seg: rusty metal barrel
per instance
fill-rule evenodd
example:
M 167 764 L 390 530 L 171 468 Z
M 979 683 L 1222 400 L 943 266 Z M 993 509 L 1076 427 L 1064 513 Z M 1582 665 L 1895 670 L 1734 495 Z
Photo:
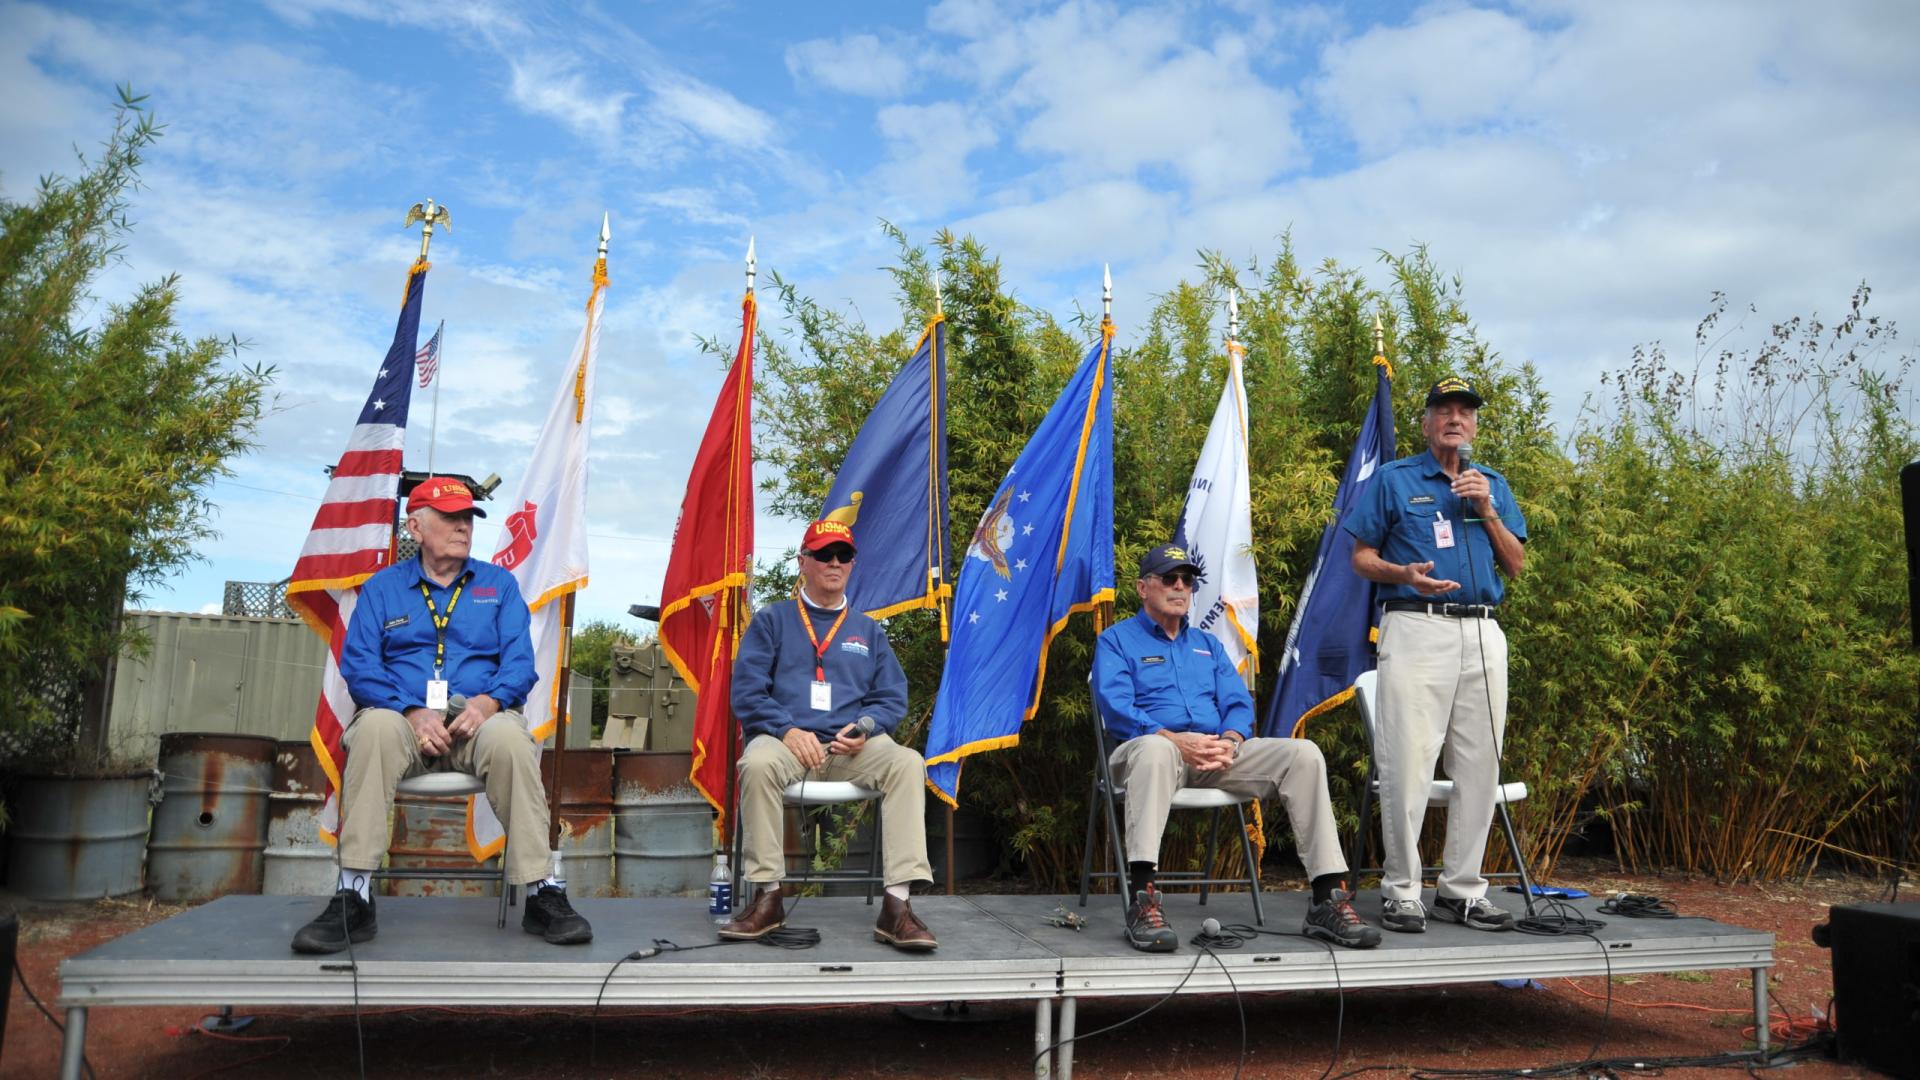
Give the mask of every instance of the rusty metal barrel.
M 693 755 L 686 751 L 625 751 L 613 755 L 615 837 L 614 842 L 615 877 L 621 896 L 700 896 L 705 892 L 713 854 L 713 816 L 710 806 L 688 778 Z
M 160 739 L 161 800 L 152 815 L 152 830 L 148 845 L 148 881 L 157 899 L 172 902 L 205 900 L 233 893 L 258 893 L 261 887 L 267 828 L 267 808 L 278 744 L 268 737 L 212 733 L 166 733 Z
M 569 893 L 573 896 L 606 896 L 614 894 L 614 852 L 613 783 L 614 751 L 610 748 L 569 749 L 559 756 L 563 760 L 560 788 L 560 839 L 558 845 Z M 554 763 L 557 755 L 550 753 L 542 757 L 542 778 L 550 797 L 554 789 Z
M 418 795 L 401 792 L 395 799 L 387 868 L 397 871 L 426 871 L 449 870 L 472 872 L 482 868 L 492 871 L 491 877 L 468 877 L 382 878 L 380 883 L 384 896 L 436 896 L 497 897 L 500 856 L 496 854 L 479 865 L 472 859 L 466 840 L 466 818 L 467 796 Z
M 140 890 L 148 830 L 150 788 L 154 779 L 151 769 L 105 777 L 15 776 L 8 792 L 12 819 L 8 829 L 8 886 L 14 893 L 36 899 L 88 899 L 122 895 Z
M 267 845 L 264 854 L 262 893 L 269 895 L 330 895 L 338 881 L 332 848 L 320 834 L 320 816 L 327 792 L 327 778 L 310 741 L 280 741 L 275 755 L 272 790 L 268 797 Z

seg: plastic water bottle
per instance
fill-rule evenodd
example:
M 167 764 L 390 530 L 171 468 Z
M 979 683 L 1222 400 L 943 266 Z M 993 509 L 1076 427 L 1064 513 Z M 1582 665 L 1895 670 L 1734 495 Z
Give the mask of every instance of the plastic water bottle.
M 732 920 L 732 873 L 727 853 L 722 850 L 716 851 L 712 870 L 709 877 L 708 896 L 709 916 L 716 925 L 724 925 Z

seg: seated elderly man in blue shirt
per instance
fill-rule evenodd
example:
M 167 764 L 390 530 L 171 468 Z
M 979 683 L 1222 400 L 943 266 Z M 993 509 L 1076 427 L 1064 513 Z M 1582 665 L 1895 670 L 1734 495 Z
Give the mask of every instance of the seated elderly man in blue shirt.
M 386 855 L 390 815 L 399 780 L 432 771 L 463 771 L 483 780 L 490 805 L 506 829 L 507 880 L 528 886 L 522 928 L 556 944 L 586 943 L 592 938 L 591 926 L 571 908 L 548 840 L 549 817 L 537 748 L 518 710 L 536 682 L 529 610 L 510 572 L 470 556 L 474 516 L 481 516 L 466 485 L 456 478 L 432 477 L 419 484 L 409 496 L 406 527 L 419 546 L 419 557 L 384 569 L 363 584 L 340 655 L 340 672 L 357 708 L 343 735 L 348 753 L 342 787 L 338 890 L 323 912 L 295 934 L 291 948 L 300 953 L 331 953 L 373 938 L 378 928 L 368 879 Z
M 1322 754 L 1312 742 L 1298 738 L 1252 738 L 1253 702 L 1243 680 L 1212 637 L 1187 625 L 1194 584 L 1202 571 L 1183 548 L 1167 544 L 1143 555 L 1136 585 L 1142 604 L 1139 614 L 1103 632 L 1097 644 L 1093 673 L 1095 693 L 1109 738 L 1119 744 L 1110 754 L 1113 781 L 1125 790 L 1125 846 L 1132 897 L 1124 935 L 1137 950 L 1156 952 L 1174 951 L 1179 941 L 1161 910 L 1161 894 L 1154 886 L 1160 845 L 1173 795 L 1181 787 L 1219 787 L 1247 800 L 1278 796 L 1286 809 L 1313 892 L 1303 933 L 1355 949 L 1378 945 L 1380 933 L 1360 920 L 1343 885 L 1347 866 L 1339 848 Z

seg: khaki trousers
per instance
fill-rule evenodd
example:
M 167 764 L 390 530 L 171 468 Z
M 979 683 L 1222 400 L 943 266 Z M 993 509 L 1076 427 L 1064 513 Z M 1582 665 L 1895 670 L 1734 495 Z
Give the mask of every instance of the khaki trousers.
M 520 714 L 505 709 L 486 720 L 472 738 L 455 742 L 450 753 L 434 758 L 423 757 L 406 717 L 392 710 L 375 708 L 358 711 L 343 735 L 349 753 L 343 784 L 339 855 L 341 868 L 371 871 L 380 865 L 389 844 L 388 821 L 399 780 L 431 772 L 452 771 L 475 775 L 485 782 L 487 799 L 508 833 L 505 851 L 507 880 L 514 884 L 530 884 L 544 879 L 553 868 L 548 838 L 549 815 L 536 746 Z
M 1437 880 L 1438 896 L 1471 899 L 1488 893 L 1482 865 L 1493 813 L 1508 697 L 1507 642 L 1495 619 L 1459 619 L 1422 612 L 1388 612 L 1382 619 L 1378 669 L 1378 725 L 1374 747 L 1378 766 L 1384 855 L 1381 893 L 1388 899 L 1420 900 L 1422 860 L 1417 845 L 1437 764 L 1444 746 L 1444 767 L 1453 784 L 1448 804 L 1442 870 Z
M 1109 761 L 1115 784 L 1125 791 L 1125 845 L 1128 861 L 1159 863 L 1159 851 L 1174 793 L 1181 787 L 1217 787 L 1249 800 L 1278 796 L 1286 811 L 1309 879 L 1330 873 L 1345 873 L 1347 866 L 1339 846 L 1328 788 L 1324 758 L 1317 745 L 1306 739 L 1258 738 L 1247 740 L 1229 769 L 1207 772 L 1186 766 L 1174 741 L 1156 733 L 1130 739 L 1114 750 Z
M 881 792 L 883 874 L 887 885 L 932 881 L 925 836 L 925 764 L 920 754 L 882 734 L 871 736 L 857 756 L 829 755 L 825 764 L 812 771 L 806 770 L 788 747 L 775 736 L 760 734 L 750 740 L 739 764 L 743 872 L 746 880 L 760 886 L 775 884 L 783 875 L 783 791 L 804 776 L 810 781 L 853 781 Z

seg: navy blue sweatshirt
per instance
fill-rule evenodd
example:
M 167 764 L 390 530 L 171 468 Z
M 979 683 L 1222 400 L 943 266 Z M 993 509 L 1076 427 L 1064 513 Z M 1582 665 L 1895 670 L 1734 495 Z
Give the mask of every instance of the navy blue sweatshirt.
M 861 716 L 871 716 L 881 732 L 891 734 L 905 715 L 908 694 L 904 673 L 879 624 L 861 612 L 849 611 L 820 661 L 831 689 L 831 710 L 811 708 L 811 687 L 815 674 L 815 652 L 794 598 L 768 604 L 756 613 L 741 641 L 732 673 L 731 706 L 747 738 L 761 733 L 781 737 L 794 726 L 814 732 L 825 742 Z M 806 605 L 815 636 L 824 642 L 840 611 Z

